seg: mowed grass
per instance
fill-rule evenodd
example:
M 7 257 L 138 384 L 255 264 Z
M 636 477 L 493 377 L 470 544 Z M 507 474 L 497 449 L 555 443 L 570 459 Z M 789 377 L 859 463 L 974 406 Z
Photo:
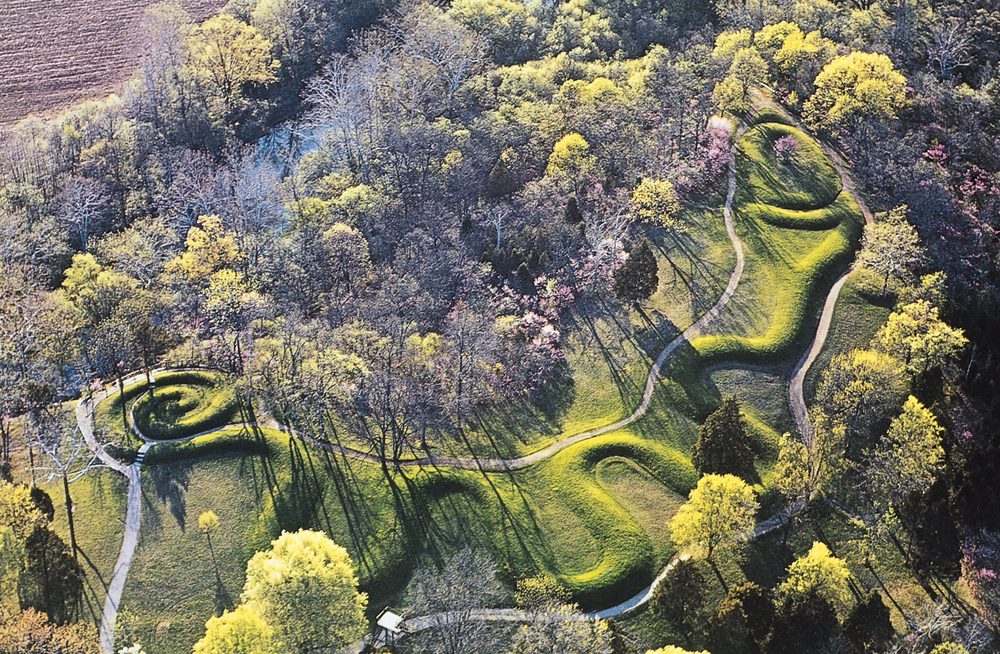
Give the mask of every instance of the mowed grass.
M 187 442 L 160 444 L 151 451 L 143 470 L 143 517 L 139 543 L 123 599 L 130 612 L 140 617 L 138 636 L 149 654 L 188 651 L 212 614 L 239 600 L 246 561 L 281 531 L 307 527 L 321 529 L 349 549 L 374 611 L 397 600 L 413 570 L 468 545 L 489 553 L 498 561 L 507 582 L 544 571 L 557 577 L 588 607 L 602 607 L 626 599 L 643 587 L 671 552 L 664 526 L 696 478 L 684 452 L 622 432 L 575 445 L 534 467 L 510 473 L 407 467 L 383 472 L 379 467 L 332 454 L 289 438 L 283 431 L 262 430 L 259 437 L 231 428 Z M 197 516 L 204 510 L 215 510 L 221 525 L 213 535 L 214 561 L 206 539 L 197 529 Z M 83 528 L 91 530 L 94 515 Z

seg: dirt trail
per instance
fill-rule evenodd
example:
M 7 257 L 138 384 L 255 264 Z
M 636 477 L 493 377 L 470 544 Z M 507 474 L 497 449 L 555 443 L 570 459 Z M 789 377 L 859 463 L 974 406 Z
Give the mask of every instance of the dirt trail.
M 127 466 L 106 452 L 101 444 L 97 442 L 93 432 L 93 410 L 95 406 L 118 390 L 116 385 L 107 388 L 91 397 L 81 399 L 76 406 L 76 419 L 88 445 L 104 464 L 125 476 L 128 482 L 125 525 L 122 546 L 109 583 L 102 611 L 99 638 L 101 654 L 114 654 L 114 633 L 117 613 L 131 561 L 137 542 L 140 525 L 141 507 L 140 467 L 146 453 L 155 444 L 147 441 L 140 447 L 133 463 Z M 125 386 L 146 376 L 141 373 L 123 381 Z
M 789 382 L 789 406 L 798 432 L 803 443 L 811 450 L 814 444 L 814 436 L 813 427 L 809 419 L 803 393 L 804 378 L 824 347 L 840 292 L 853 268 L 849 268 L 834 284 L 827 296 L 815 336 L 810 346 L 798 363 Z M 843 192 L 849 193 L 856 201 L 867 224 L 873 223 L 872 214 L 858 192 L 842 158 L 829 144 L 816 139 L 832 161 L 841 179 Z M 801 128 L 801 123 L 785 112 L 785 114 Z

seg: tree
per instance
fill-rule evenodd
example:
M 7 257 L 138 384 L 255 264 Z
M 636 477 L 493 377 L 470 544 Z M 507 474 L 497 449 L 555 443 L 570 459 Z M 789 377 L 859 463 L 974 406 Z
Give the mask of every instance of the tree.
M 288 650 L 277 635 L 275 629 L 265 621 L 246 604 L 241 604 L 232 611 L 226 611 L 220 616 L 211 618 L 207 621 L 205 635 L 193 646 L 194 654 L 285 654 Z
M 710 654 L 706 651 L 701 651 L 697 652 L 685 650 L 679 647 L 672 645 L 667 645 L 663 647 L 655 650 L 648 650 L 645 654 Z
M 466 548 L 449 557 L 439 570 L 433 566 L 417 570 L 407 589 L 405 599 L 411 613 L 417 615 L 432 615 L 433 627 L 425 645 L 434 651 L 456 654 L 467 652 L 496 651 L 487 645 L 490 639 L 491 627 L 486 621 L 473 619 L 473 612 L 494 605 L 503 597 L 504 591 L 497 578 L 497 566 L 491 559 Z
M 699 481 L 695 489 L 690 492 L 688 501 L 683 504 L 670 522 L 671 538 L 681 547 L 696 545 L 706 549 L 706 557 L 722 586 L 726 588 L 725 582 L 711 557 L 718 548 L 729 543 L 737 536 L 752 530 L 756 512 L 759 507 L 752 488 L 739 478 L 729 474 L 723 475 L 706 474 Z
M 862 247 L 857 258 L 857 263 L 870 269 L 884 278 L 881 294 L 886 295 L 890 279 L 905 281 L 910 279 L 916 266 L 920 264 L 924 257 L 924 250 L 919 241 L 919 237 L 915 229 L 906 219 L 907 205 L 900 205 L 892 210 L 875 214 L 874 222 L 865 226 Z
M 676 192 L 671 182 L 666 179 L 661 180 L 644 177 L 632 190 L 630 200 L 635 218 L 644 222 L 661 226 L 672 234 L 680 230 L 681 225 L 678 220 L 679 204 Z
M 878 116 L 893 119 L 906 102 L 906 78 L 896 71 L 889 57 L 883 54 L 855 51 L 847 55 L 837 57 L 824 67 L 815 80 L 815 92 L 805 104 L 804 113 L 807 121 L 813 126 L 829 126 L 838 122 L 861 116 Z
M 768 83 L 768 68 L 767 63 L 761 56 L 757 48 L 751 46 L 739 49 L 733 57 L 727 76 L 717 84 L 713 92 L 713 102 L 720 110 L 737 115 L 741 115 L 750 109 L 750 91 L 755 86 Z
M 821 651 L 830 637 L 837 631 L 838 625 L 836 612 L 828 600 L 816 592 L 808 592 L 804 594 L 793 593 L 786 596 L 778 605 L 773 626 L 762 646 L 762 654 L 798 654 Z
M 515 601 L 518 607 L 533 610 L 543 611 L 555 606 L 569 604 L 571 600 L 572 594 L 568 589 L 561 585 L 552 577 L 543 573 L 541 573 L 533 577 L 517 580 L 515 595 Z
M 962 645 L 951 641 L 947 641 L 936 646 L 931 650 L 930 654 L 968 654 L 968 650 Z
M 35 527 L 25 541 L 25 570 L 29 583 L 21 589 L 22 607 L 35 609 L 48 615 L 49 619 L 57 625 L 65 625 L 76 613 L 83 595 L 84 571 L 60 537 L 43 524 Z
M 44 614 L 32 609 L 21 612 L 8 614 L 0 609 L 0 650 L 6 654 L 99 654 L 99 639 L 93 625 L 86 622 L 58 625 L 48 620 Z
M 860 652 L 882 651 L 886 643 L 891 639 L 895 632 L 891 622 L 890 612 L 878 591 L 870 591 L 866 598 L 853 608 L 843 624 L 844 633 L 849 642 Z
M 846 607 L 851 595 L 848 582 L 851 575 L 844 561 L 832 555 L 828 547 L 823 542 L 814 542 L 806 556 L 797 559 L 789 565 L 787 578 L 777 587 L 777 594 L 781 599 L 794 594 L 804 597 L 814 592 L 837 607 Z
M 106 190 L 100 182 L 85 177 L 71 177 L 66 182 L 63 190 L 58 199 L 61 222 L 65 229 L 74 233 L 80 248 L 84 252 L 88 251 L 91 237 L 104 231 L 105 227 L 103 223 L 107 213 L 108 197 Z
M 280 65 L 272 57 L 272 45 L 256 28 L 241 21 L 227 13 L 219 13 L 195 28 L 187 39 L 189 54 L 187 65 L 192 68 L 197 78 L 203 81 L 212 92 L 212 99 L 224 103 L 225 115 L 216 109 L 212 112 L 221 117 L 230 115 L 234 109 L 238 108 L 243 99 L 244 88 L 252 84 L 263 85 L 275 80 L 275 71 Z
M 774 603 L 761 587 L 754 583 L 748 582 L 731 589 L 716 608 L 715 615 L 711 621 L 710 640 L 712 654 L 749 654 L 759 652 L 759 645 L 763 642 L 771 628 L 775 615 Z
M 918 374 L 937 368 L 954 374 L 957 355 L 968 342 L 961 329 L 952 328 L 938 317 L 938 309 L 926 300 L 918 300 L 907 304 L 890 314 L 886 322 L 874 336 L 873 345 L 881 351 L 903 357 L 904 362 L 911 373 Z
M 863 443 L 873 436 L 879 424 L 898 408 L 906 392 L 907 380 L 903 364 L 898 360 L 884 353 L 871 350 L 854 350 L 848 353 L 835 355 L 824 372 L 816 396 L 821 413 L 817 415 L 816 431 L 828 430 L 843 441 L 841 451 L 845 449 L 850 453 L 855 446 Z
M 678 560 L 671 566 L 655 589 L 650 600 L 650 609 L 654 616 L 666 621 L 675 631 L 682 634 L 690 646 L 695 629 L 703 622 L 703 611 L 705 603 L 705 580 L 699 571 L 696 563 L 688 558 Z
M 943 470 L 944 456 L 940 435 L 943 431 L 930 411 L 911 395 L 907 400 L 899 416 L 893 419 L 887 433 L 880 441 L 862 469 L 865 486 L 875 503 L 885 508 L 901 508 L 911 493 L 922 493 L 928 490 L 939 473 Z
M 616 296 L 623 301 L 638 304 L 639 300 L 648 299 L 656 291 L 659 281 L 657 272 L 658 264 L 647 242 L 645 240 L 633 249 L 628 258 L 613 274 L 613 289 Z
M 753 465 L 754 457 L 752 443 L 748 434 L 737 403 L 734 398 L 727 398 L 719 409 L 708 416 L 699 430 L 699 436 L 692 448 L 692 463 L 699 472 L 721 475 L 731 474 L 746 478 L 756 475 Z
M 612 654 L 612 633 L 606 621 L 584 615 L 575 606 L 561 605 L 548 612 L 545 617 L 522 625 L 515 633 L 509 650 L 509 654 L 552 654 L 556 652 L 563 654 Z
M 551 177 L 575 190 L 581 189 L 587 176 L 594 174 L 598 166 L 596 157 L 592 154 L 590 146 L 584 137 L 577 133 L 571 132 L 559 139 L 554 145 L 546 165 L 545 174 Z
M 226 267 L 232 268 L 241 258 L 232 233 L 225 229 L 220 218 L 214 215 L 200 215 L 196 224 L 189 229 L 185 242 L 185 251 L 166 265 L 167 272 L 179 272 L 195 283 L 205 284 L 211 273 Z
M 272 549 L 255 553 L 247 565 L 247 576 L 241 601 L 273 628 L 290 649 L 305 654 L 321 648 L 340 648 L 354 641 L 365 632 L 367 624 L 364 614 L 368 595 L 357 592 L 357 583 L 347 551 L 320 532 L 301 530 L 294 533 L 284 532 L 272 542 Z

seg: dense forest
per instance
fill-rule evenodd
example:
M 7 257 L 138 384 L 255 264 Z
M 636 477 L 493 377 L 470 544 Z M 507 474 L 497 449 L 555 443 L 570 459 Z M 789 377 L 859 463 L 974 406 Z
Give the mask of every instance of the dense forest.
M 780 652 L 993 652 L 1000 623 L 1000 341 L 1000 5 L 986 0 L 705 0 L 452 0 L 234 0 L 200 25 L 170 2 L 150 6 L 139 29 L 135 76 L 113 96 L 78 105 L 51 119 L 28 118 L 0 134 L 0 548 L 0 651 L 96 652 L 101 598 L 86 610 L 84 579 L 95 574 L 78 554 L 70 495 L 90 466 L 69 401 L 165 368 L 210 369 L 226 386 L 226 423 L 279 425 L 305 442 L 362 451 L 390 481 L 401 464 L 434 453 L 521 456 L 589 390 L 568 343 L 610 349 L 604 325 L 626 324 L 651 360 L 680 331 L 650 300 L 657 293 L 675 294 L 694 316 L 711 308 L 729 276 L 728 243 L 718 247 L 720 274 L 702 257 L 707 230 L 700 215 L 734 203 L 732 185 L 755 155 L 741 138 L 771 138 L 766 162 L 850 177 L 858 205 L 875 217 L 848 234 L 855 244 L 773 296 L 795 299 L 806 328 L 756 350 L 696 348 L 706 367 L 726 359 L 787 373 L 808 345 L 832 281 L 858 257 L 849 288 L 881 317 L 868 336 L 829 358 L 807 393 L 812 432 L 777 438 L 764 475 L 762 454 L 749 400 L 687 401 L 699 436 L 690 453 L 690 498 L 670 525 L 675 542 L 706 546 L 698 567 L 682 559 L 667 575 L 639 626 L 595 622 L 561 633 L 441 628 L 407 648 L 443 652 L 643 651 Z M 499 578 L 477 589 L 482 597 L 507 593 L 533 611 L 604 607 L 601 594 L 516 567 L 479 559 L 488 548 L 446 556 L 381 592 L 378 572 L 358 573 L 369 596 L 435 610 L 434 597 L 461 578 Z M 740 527 L 717 542 L 681 520 L 711 495 L 737 502 L 731 476 L 747 479 L 760 495 L 721 513 L 784 517 L 775 547 L 799 536 L 809 541 L 780 584 L 726 585 L 731 572 L 714 556 Z M 759 200 L 778 174 L 756 169 L 746 175 L 760 203 L 815 212 L 818 230 L 828 229 L 821 178 L 775 201 Z M 325 652 L 333 641 L 280 642 L 244 604 L 229 605 L 258 640 L 251 648 L 194 651 Z M 138 454 L 122 398 L 99 435 L 108 450 L 130 463 Z M 132 413 L 170 439 L 202 431 L 171 422 L 133 398 Z M 879 559 L 890 550 L 901 562 L 898 583 L 887 588 Z M 835 553 L 873 580 L 861 584 L 827 548 L 842 537 L 853 544 Z M 69 538 L 48 528 L 65 501 Z M 737 221 L 754 209 L 737 191 Z M 607 365 L 628 378 L 627 354 Z M 622 588 L 650 583 L 645 567 Z M 831 165 L 806 167 L 829 149 Z M 286 526 L 317 527 L 316 516 Z M 822 531 L 835 522 L 851 537 Z M 209 549 L 216 524 L 205 518 Z M 639 388 L 620 400 L 638 404 Z

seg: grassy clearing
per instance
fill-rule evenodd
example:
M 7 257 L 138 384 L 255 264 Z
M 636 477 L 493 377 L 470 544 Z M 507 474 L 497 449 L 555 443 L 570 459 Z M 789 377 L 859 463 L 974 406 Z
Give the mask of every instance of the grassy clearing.
M 815 140 L 794 127 L 772 122 L 763 122 L 746 131 L 737 144 L 736 160 L 742 203 L 758 203 L 789 210 L 802 211 L 821 209 L 833 203 L 841 191 L 841 182 L 835 167 Z M 794 138 L 796 152 L 785 161 L 780 160 L 775 151 L 775 144 L 780 138 Z

